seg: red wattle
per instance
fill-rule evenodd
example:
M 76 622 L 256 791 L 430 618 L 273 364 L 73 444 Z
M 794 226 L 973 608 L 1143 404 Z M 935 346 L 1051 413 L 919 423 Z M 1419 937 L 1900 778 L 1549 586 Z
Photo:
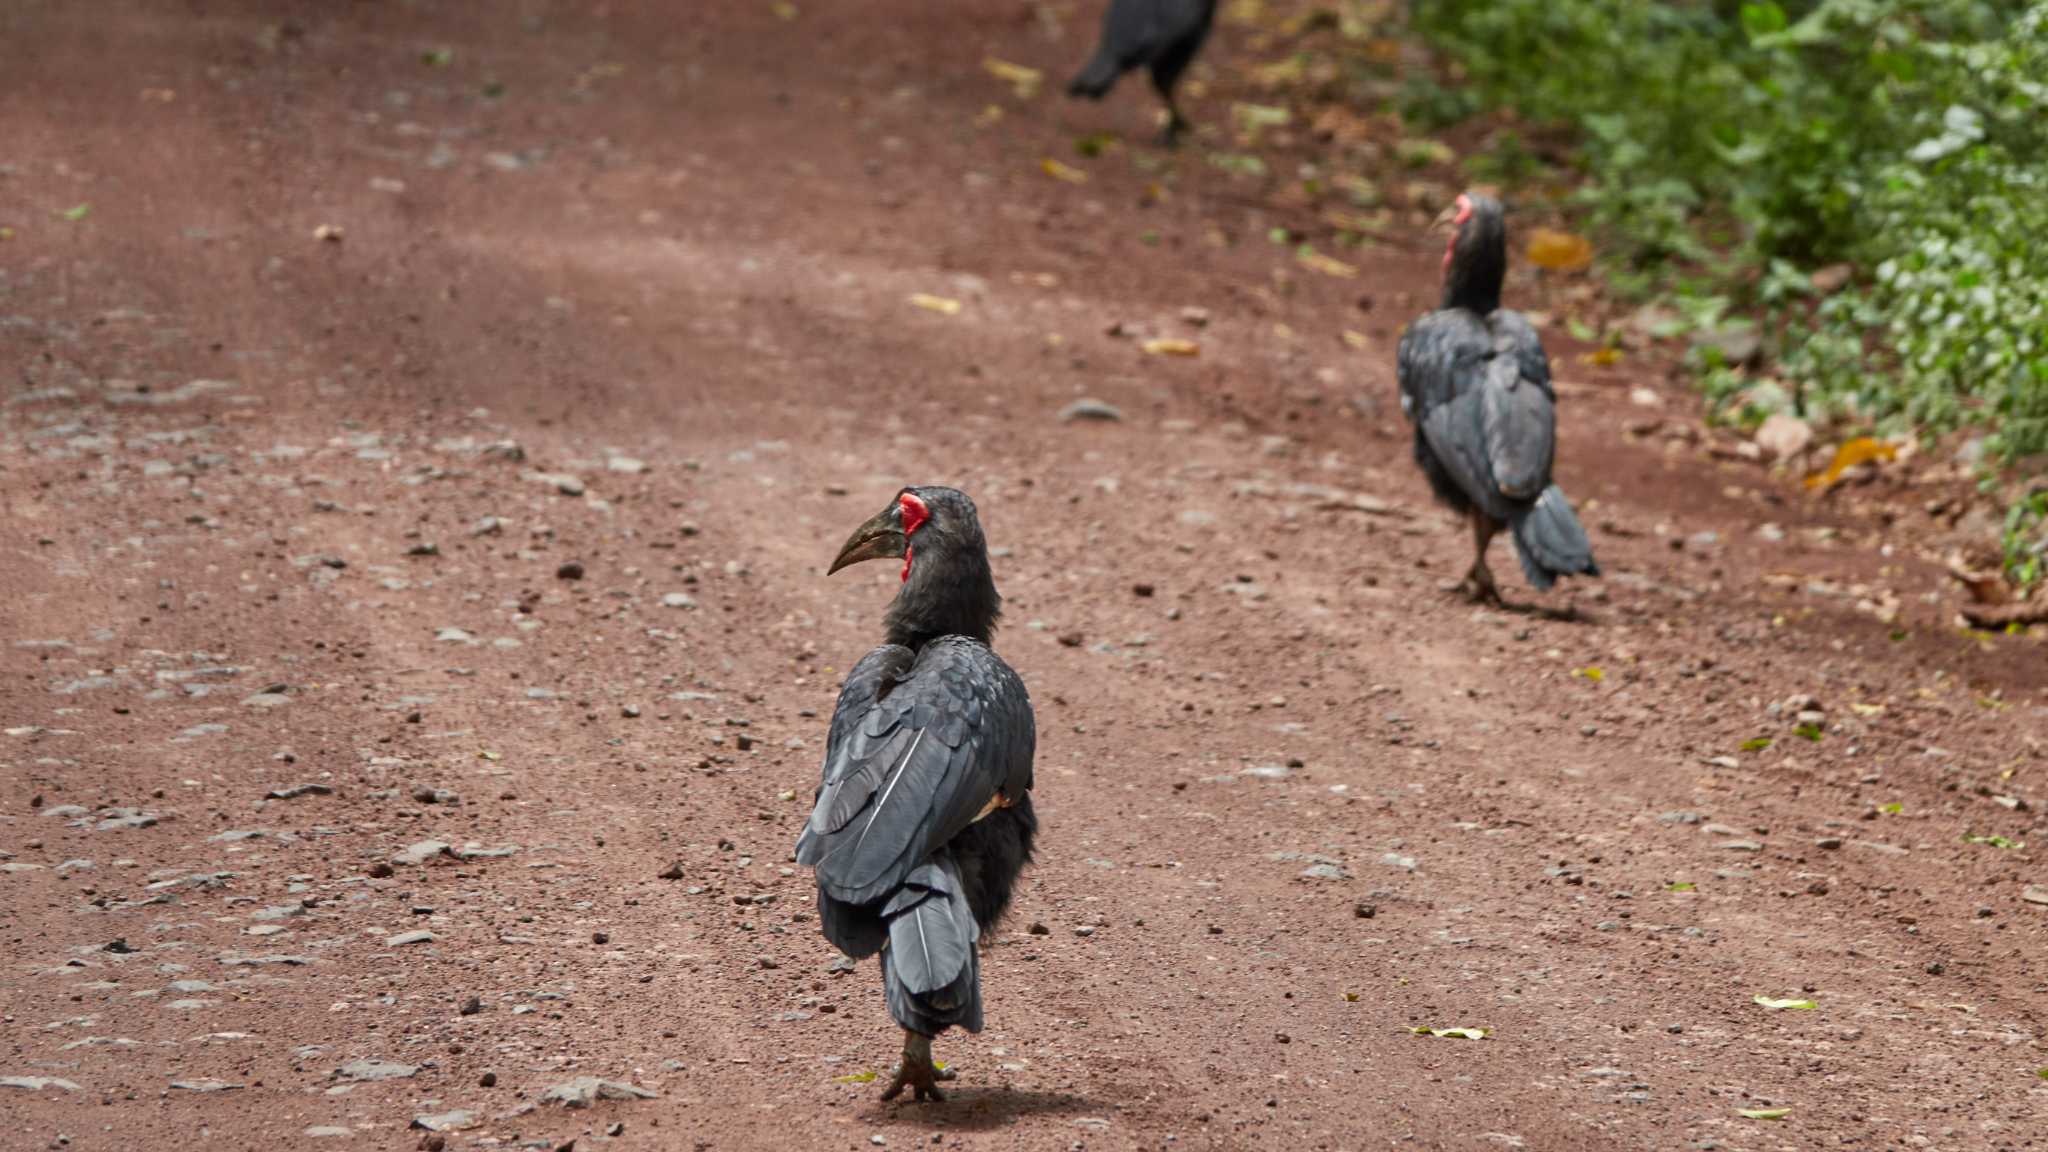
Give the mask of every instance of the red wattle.
M 912 556 L 914 550 L 906 546 L 905 561 L 901 575 L 901 581 L 906 583 L 911 570 Z
M 928 508 L 920 498 L 906 491 L 900 497 L 902 533 L 907 537 L 931 517 Z

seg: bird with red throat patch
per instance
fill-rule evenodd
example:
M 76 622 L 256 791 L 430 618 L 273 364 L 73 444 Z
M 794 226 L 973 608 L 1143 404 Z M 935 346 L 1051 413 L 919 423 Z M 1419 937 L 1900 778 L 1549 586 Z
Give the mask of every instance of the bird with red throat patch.
M 1450 232 L 1443 260 L 1443 305 L 1409 325 L 1396 350 L 1402 410 L 1414 427 L 1413 452 L 1437 499 L 1470 522 L 1476 555 L 1462 585 L 1474 599 L 1499 605 L 1501 597 L 1485 556 L 1492 537 L 1504 529 L 1510 533 L 1525 576 L 1537 590 L 1549 590 L 1560 576 L 1600 574 L 1587 537 L 1565 493 L 1551 480 L 1555 446 L 1555 396 L 1548 357 L 1529 319 L 1500 305 L 1508 259 L 1503 206 L 1490 196 L 1471 191 L 1457 197 L 1431 228 Z
M 829 942 L 853 959 L 879 954 L 887 1008 L 904 1035 L 903 1054 L 882 1099 L 912 1090 L 917 1101 L 945 1099 L 939 1083 L 956 1075 L 933 1060 L 932 1041 L 950 1027 L 980 1032 L 984 1015 L 977 942 L 1004 914 L 1031 854 L 1037 823 L 1031 804 L 1035 734 L 1034 713 L 1022 680 L 991 648 L 1001 606 L 975 504 L 952 487 L 904 487 L 882 511 L 854 530 L 828 569 L 828 575 L 865 560 L 902 557 L 899 588 L 884 618 L 884 642 L 857 662 L 845 680 L 829 728 L 821 784 L 796 850 L 798 862 L 815 870 L 820 927 Z

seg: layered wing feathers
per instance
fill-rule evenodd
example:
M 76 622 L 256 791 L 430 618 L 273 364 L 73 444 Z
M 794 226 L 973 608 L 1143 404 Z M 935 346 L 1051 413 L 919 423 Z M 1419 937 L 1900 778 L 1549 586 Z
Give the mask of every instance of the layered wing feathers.
M 1404 410 L 1417 425 L 1432 453 L 1471 501 L 1494 519 L 1507 520 L 1516 506 L 1536 499 L 1548 484 L 1554 455 L 1555 413 L 1547 359 L 1534 330 L 1520 314 L 1503 310 L 1484 318 L 1463 309 L 1448 309 L 1424 316 L 1405 333 L 1396 356 Z
M 956 636 L 930 642 L 916 653 L 896 645 L 872 651 L 850 674 L 834 714 L 822 783 L 814 810 L 798 843 L 798 862 L 814 866 L 822 895 L 850 904 L 868 904 L 896 894 L 916 870 L 964 829 L 999 792 L 1014 799 L 1028 790 L 1035 733 L 1028 696 L 1020 680 L 986 645 Z

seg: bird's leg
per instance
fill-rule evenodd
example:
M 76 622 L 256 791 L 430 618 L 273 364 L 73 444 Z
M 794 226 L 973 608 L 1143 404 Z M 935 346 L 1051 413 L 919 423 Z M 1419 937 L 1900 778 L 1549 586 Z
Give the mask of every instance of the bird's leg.
M 1190 127 L 1190 122 L 1182 115 L 1170 94 L 1163 94 L 1166 102 L 1167 120 L 1160 137 L 1160 145 L 1169 149 L 1177 148 L 1181 134 Z
M 1497 527 L 1485 513 L 1475 509 L 1471 515 L 1475 548 L 1475 558 L 1465 582 L 1468 591 L 1474 601 L 1499 606 L 1502 602 L 1493 576 L 1486 562 L 1486 553 Z
M 881 1097 L 886 1101 L 895 1099 L 907 1087 L 913 1088 L 915 1100 L 943 1102 L 946 1097 L 938 1086 L 938 1081 L 956 1079 L 956 1070 L 938 1068 L 932 1060 L 932 1038 L 906 1030 L 901 1061 L 894 1070 L 892 1081 Z

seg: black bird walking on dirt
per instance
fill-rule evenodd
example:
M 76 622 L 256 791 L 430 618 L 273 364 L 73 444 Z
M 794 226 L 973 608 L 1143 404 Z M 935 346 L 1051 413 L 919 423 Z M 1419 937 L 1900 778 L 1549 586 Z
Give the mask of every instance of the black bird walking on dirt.
M 1110 91 L 1124 72 L 1147 66 L 1155 89 L 1165 103 L 1169 117 L 1162 140 L 1171 147 L 1188 124 L 1175 103 L 1174 87 L 1203 44 L 1213 23 L 1215 0 L 1112 0 L 1103 21 L 1101 38 L 1094 56 L 1068 86 L 1069 95 L 1099 100 Z
M 887 1005 L 906 1035 L 901 1062 L 883 1100 L 912 1087 L 918 1100 L 944 1100 L 937 1082 L 955 1075 L 934 1065 L 931 1040 L 951 1026 L 979 1033 L 984 1017 L 975 942 L 1007 910 L 1017 878 L 1031 858 L 1036 822 L 1030 799 L 1035 738 L 1034 712 L 1021 679 L 989 646 L 1001 606 L 973 501 L 950 487 L 910 487 L 852 534 L 827 572 L 882 556 L 903 558 L 902 586 L 885 616 L 885 642 L 857 662 L 843 685 L 830 726 L 821 787 L 797 848 L 798 862 L 815 867 L 821 927 L 827 939 L 851 958 L 880 953 Z
M 1519 313 L 1499 307 L 1508 254 L 1501 204 L 1489 197 L 1465 193 L 1436 222 L 1454 232 L 1445 252 L 1443 306 L 1412 324 L 1399 342 L 1397 368 L 1403 412 L 1414 425 L 1414 455 L 1439 500 L 1471 521 L 1476 553 L 1464 587 L 1476 599 L 1499 604 L 1500 596 L 1484 557 L 1491 539 L 1504 526 L 1511 531 L 1526 579 L 1539 590 L 1549 589 L 1562 574 L 1600 574 L 1585 533 L 1561 489 L 1550 480 L 1555 441 L 1554 395 L 1547 356 L 1531 323 Z

